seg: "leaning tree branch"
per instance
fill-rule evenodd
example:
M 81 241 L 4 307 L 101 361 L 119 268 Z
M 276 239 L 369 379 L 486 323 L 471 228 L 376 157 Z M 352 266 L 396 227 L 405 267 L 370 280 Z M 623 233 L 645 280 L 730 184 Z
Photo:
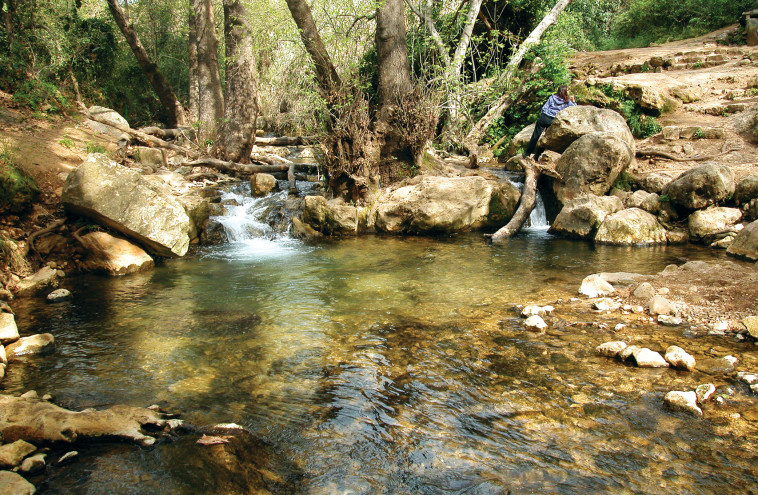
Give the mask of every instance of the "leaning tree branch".
M 525 172 L 525 176 L 524 185 L 517 210 L 509 222 L 503 227 L 493 234 L 491 239 L 493 243 L 502 243 L 519 231 L 530 215 L 536 205 L 537 185 L 540 175 L 544 174 L 555 178 L 561 180 L 560 174 L 553 169 L 537 163 L 534 160 L 517 157 L 515 159 Z

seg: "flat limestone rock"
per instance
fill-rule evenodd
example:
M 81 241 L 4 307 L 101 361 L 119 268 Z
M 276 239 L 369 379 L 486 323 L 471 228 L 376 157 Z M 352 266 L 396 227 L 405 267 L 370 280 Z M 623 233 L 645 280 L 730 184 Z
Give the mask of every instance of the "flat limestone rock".
M 15 441 L 21 439 L 32 442 L 58 442 L 71 443 L 83 439 L 123 439 L 147 446 L 154 444 L 157 438 L 148 434 L 142 427 L 151 427 L 150 432 L 166 428 L 170 428 L 172 424 L 159 412 L 148 409 L 123 405 L 117 405 L 105 410 L 87 410 L 79 412 L 71 411 L 39 399 L 16 397 L 8 395 L 0 395 L 0 433 L 5 441 Z
M 54 351 L 55 346 L 53 334 L 40 334 L 22 338 L 6 347 L 6 350 L 9 361 L 13 361 L 21 356 L 35 354 L 48 354 Z
M 19 474 L 9 471 L 0 471 L 0 493 L 12 495 L 31 495 L 36 492 L 36 488 Z

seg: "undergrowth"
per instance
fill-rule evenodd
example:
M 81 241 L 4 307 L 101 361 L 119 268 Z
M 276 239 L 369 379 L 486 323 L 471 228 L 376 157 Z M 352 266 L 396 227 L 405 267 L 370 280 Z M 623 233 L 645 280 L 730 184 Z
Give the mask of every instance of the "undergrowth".
M 7 142 L 0 142 L 0 213 L 5 214 L 11 213 L 16 214 L 23 212 L 38 196 L 39 191 L 35 182 L 32 178 L 24 174 L 17 166 L 17 157 L 16 152 L 12 146 Z

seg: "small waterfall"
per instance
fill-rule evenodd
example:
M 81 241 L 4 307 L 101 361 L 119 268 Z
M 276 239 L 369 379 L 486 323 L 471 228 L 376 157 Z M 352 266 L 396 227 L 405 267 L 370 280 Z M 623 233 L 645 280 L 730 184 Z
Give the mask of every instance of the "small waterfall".
M 535 206 L 531 213 L 529 218 L 525 224 L 525 228 L 536 230 L 544 230 L 549 229 L 550 225 L 546 217 L 546 212 L 544 202 L 540 193 L 537 189 Z
M 286 214 L 288 193 L 284 191 L 270 194 L 261 198 L 252 197 L 248 183 L 243 183 L 222 194 L 221 199 L 225 214 L 211 217 L 223 226 L 229 243 L 220 247 L 224 257 L 236 259 L 277 256 L 297 251 L 302 244 L 296 239 L 291 238 L 288 233 L 289 219 Z M 276 220 L 285 223 L 284 227 L 277 229 L 271 225 Z

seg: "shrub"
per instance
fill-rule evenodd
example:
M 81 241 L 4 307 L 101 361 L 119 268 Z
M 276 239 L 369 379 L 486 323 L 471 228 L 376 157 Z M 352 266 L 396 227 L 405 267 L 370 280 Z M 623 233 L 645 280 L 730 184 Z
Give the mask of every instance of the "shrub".
M 39 191 L 33 179 L 19 170 L 16 165 L 16 158 L 15 153 L 8 143 L 0 143 L 0 213 L 5 214 L 9 213 L 18 214 L 22 212 L 37 198 Z

